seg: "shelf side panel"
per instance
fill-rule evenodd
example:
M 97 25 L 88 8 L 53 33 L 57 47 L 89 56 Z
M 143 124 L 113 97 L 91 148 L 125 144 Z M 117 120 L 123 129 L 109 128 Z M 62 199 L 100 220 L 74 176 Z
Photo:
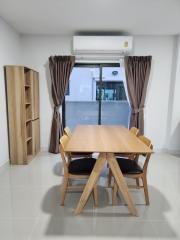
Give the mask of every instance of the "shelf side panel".
M 5 66 L 6 82 L 7 101 L 8 113 L 8 120 L 10 151 L 10 160 L 11 164 L 22 164 L 26 163 L 26 144 L 25 139 L 26 135 L 25 130 L 25 103 L 24 80 L 24 69 L 23 67 L 11 66 Z

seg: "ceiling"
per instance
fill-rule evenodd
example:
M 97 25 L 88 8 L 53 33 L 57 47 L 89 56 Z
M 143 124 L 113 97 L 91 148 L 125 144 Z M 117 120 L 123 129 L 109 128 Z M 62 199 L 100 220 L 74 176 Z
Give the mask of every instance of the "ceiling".
M 0 0 L 0 16 L 16 29 L 19 32 L 25 34 L 51 34 L 62 35 L 85 34 L 119 34 L 142 35 L 163 35 L 180 34 L 180 0 Z

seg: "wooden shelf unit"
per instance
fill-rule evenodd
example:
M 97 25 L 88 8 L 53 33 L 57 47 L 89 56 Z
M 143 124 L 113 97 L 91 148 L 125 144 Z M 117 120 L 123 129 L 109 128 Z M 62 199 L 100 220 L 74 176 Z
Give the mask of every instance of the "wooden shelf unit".
M 39 110 L 39 76 L 38 72 L 26 67 L 22 66 L 5 66 L 6 90 L 7 99 L 8 119 L 9 142 L 10 162 L 12 164 L 27 164 L 40 150 Z

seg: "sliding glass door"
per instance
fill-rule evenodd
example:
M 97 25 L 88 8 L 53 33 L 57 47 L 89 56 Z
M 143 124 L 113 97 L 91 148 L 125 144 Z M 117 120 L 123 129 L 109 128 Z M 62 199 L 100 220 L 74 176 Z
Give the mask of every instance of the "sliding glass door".
M 123 125 L 127 127 L 129 123 L 129 118 L 130 108 L 127 99 L 125 88 L 125 77 L 123 73 L 123 69 L 117 64 L 76 64 L 72 71 L 70 79 L 63 106 L 63 120 L 64 126 L 68 126 L 73 129 L 80 124 L 114 124 L 118 125 L 119 124 Z
M 119 67 L 105 66 L 107 67 L 102 67 L 102 79 L 101 83 L 99 82 L 101 89 L 101 124 L 110 125 L 116 125 L 120 124 L 125 126 L 128 127 L 129 122 L 128 117 L 129 119 L 129 113 L 130 109 L 125 90 L 125 77 L 123 74 L 123 69 Z
M 63 120 L 65 120 L 65 125 L 63 126 L 68 126 L 72 129 L 73 129 L 79 124 L 98 124 L 98 120 L 99 104 L 97 100 L 96 102 L 95 95 L 95 82 L 93 78 L 93 74 L 94 74 L 99 77 L 99 71 L 100 71 L 99 67 L 94 65 L 90 66 L 86 65 L 76 65 L 73 69 L 70 79 L 68 88 L 66 94 L 65 98 L 65 102 L 63 110 Z

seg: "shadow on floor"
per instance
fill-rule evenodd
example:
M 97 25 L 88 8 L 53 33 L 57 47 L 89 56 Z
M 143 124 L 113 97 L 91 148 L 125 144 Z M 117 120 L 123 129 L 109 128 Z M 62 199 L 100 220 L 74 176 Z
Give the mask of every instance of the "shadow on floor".
M 59 161 L 60 162 L 57 162 L 54 166 L 53 171 L 56 176 L 63 176 L 63 163 Z
M 99 198 L 99 207 L 94 209 L 92 196 L 88 201 L 82 214 L 78 216 L 74 216 L 74 211 L 81 195 L 81 193 L 69 193 L 67 194 L 64 207 L 60 206 L 59 203 L 60 195 L 59 186 L 53 186 L 46 193 L 42 202 L 42 210 L 49 215 L 49 221 L 44 234 L 48 236 L 82 236 L 87 237 L 92 236 L 102 236 L 106 237 L 108 236 L 121 237 L 125 238 L 130 237 L 140 238 L 144 237 L 156 239 L 160 237 L 168 239 L 171 238 L 175 238 L 176 236 L 173 230 L 166 220 L 165 213 L 170 210 L 169 204 L 162 194 L 156 188 L 149 186 L 151 205 L 146 207 L 144 204 L 144 195 L 142 190 L 132 190 L 131 193 L 139 213 L 139 217 L 134 217 L 130 215 L 126 205 L 120 195 L 117 206 L 113 206 L 110 204 L 111 200 L 111 189 L 109 189 L 99 186 L 98 190 Z M 165 222 L 165 231 L 162 230 L 163 226 L 159 225 Z M 159 237 L 158 229 L 162 229 L 160 236 Z

